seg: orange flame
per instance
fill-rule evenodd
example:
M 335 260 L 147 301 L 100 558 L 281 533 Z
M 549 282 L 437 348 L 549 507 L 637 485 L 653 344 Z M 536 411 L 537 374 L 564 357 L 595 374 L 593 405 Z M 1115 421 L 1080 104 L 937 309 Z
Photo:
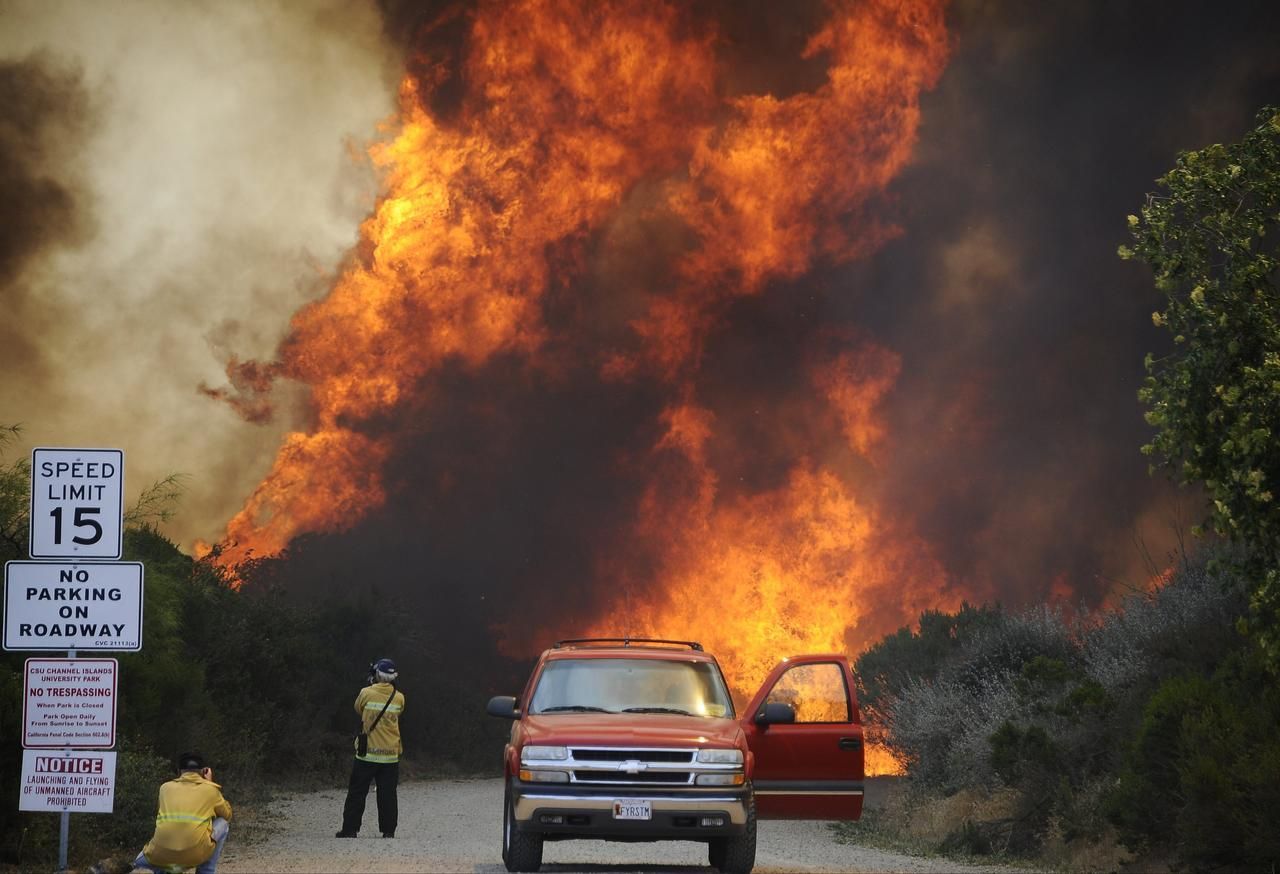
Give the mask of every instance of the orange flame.
M 907 774 L 907 768 L 905 763 L 893 753 L 891 749 L 878 740 L 868 737 L 864 746 L 864 765 L 865 775 L 869 777 L 880 776 L 901 776 Z
M 680 230 L 683 248 L 670 259 L 670 281 L 625 304 L 631 336 L 592 353 L 603 381 L 657 379 L 670 393 L 631 534 L 658 562 L 644 575 L 602 555 L 598 581 L 628 599 L 629 629 L 595 629 L 704 639 L 744 690 L 758 682 L 779 656 L 813 650 L 854 652 L 930 607 L 953 607 L 941 570 L 908 522 L 879 510 L 871 487 L 887 431 L 877 407 L 896 381 L 900 361 L 889 350 L 850 339 L 839 353 L 811 360 L 798 405 L 815 412 L 808 439 L 796 438 L 786 475 L 756 490 L 722 480 L 708 447 L 731 444 L 731 429 L 699 393 L 703 348 L 735 298 L 760 294 L 769 282 L 797 279 L 815 264 L 857 259 L 898 232 L 875 215 L 887 186 L 910 159 L 919 120 L 919 95 L 937 81 L 948 55 L 942 0 L 830 0 L 827 19 L 809 40 L 802 56 L 827 61 L 826 82 L 807 94 L 724 97 L 718 93 L 717 31 L 692 13 L 654 0 L 520 0 L 482 4 L 472 16 L 461 76 L 468 91 L 447 121 L 426 110 L 430 97 L 412 76 L 401 87 L 401 118 L 369 153 L 382 174 L 384 195 L 362 227 L 359 250 L 327 296 L 297 313 L 276 362 L 230 365 L 231 390 L 212 391 L 260 419 L 271 382 L 280 376 L 309 386 L 312 421 L 307 431 L 289 434 L 267 476 L 228 525 L 218 561 L 226 566 L 280 552 L 301 533 L 342 531 L 385 500 L 389 438 L 372 437 L 409 402 L 431 411 L 432 377 L 446 365 L 475 369 L 503 354 L 538 365 L 556 330 L 543 317 L 545 295 L 587 272 L 586 242 L 637 209 Z M 512 625 L 503 646 L 524 652 L 552 635 Z
M 714 431 L 714 418 L 705 410 L 687 405 L 667 410 L 664 421 L 669 428 L 654 449 L 659 469 L 641 507 L 636 539 L 653 541 L 664 562 L 654 574 L 660 586 L 633 577 L 625 566 L 608 568 L 608 575 L 623 591 L 626 603 L 588 633 L 592 636 L 629 635 L 701 640 L 722 662 L 740 707 L 781 657 L 808 652 L 859 652 L 883 635 L 912 622 L 924 608 L 956 608 L 960 599 L 947 593 L 945 575 L 916 535 L 859 499 L 841 476 L 809 459 L 798 459 L 783 485 L 773 490 L 724 499 L 705 449 Z M 863 359 L 886 358 L 878 367 L 879 378 L 834 381 L 851 366 L 847 357 L 815 373 L 815 381 L 838 412 L 849 445 L 864 453 L 874 450 L 882 432 L 874 418 L 876 399 L 890 388 L 897 358 L 869 346 L 861 351 Z M 868 742 L 866 764 L 868 774 L 902 774 L 904 766 L 878 742 Z M 662 487 L 667 481 L 682 484 L 678 491 Z

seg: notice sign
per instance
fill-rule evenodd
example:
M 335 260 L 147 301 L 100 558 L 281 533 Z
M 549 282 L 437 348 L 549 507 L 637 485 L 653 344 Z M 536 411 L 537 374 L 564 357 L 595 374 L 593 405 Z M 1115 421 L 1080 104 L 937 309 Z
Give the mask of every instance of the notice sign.
M 29 551 L 32 558 L 118 559 L 122 556 L 123 477 L 124 453 L 117 449 L 69 449 L 35 448 L 32 454 L 32 477 Z
M 5 564 L 3 650 L 68 650 L 72 649 L 137 651 L 141 649 L 143 590 L 143 564 L 135 562 L 91 563 L 12 561 Z
M 51 752 L 27 749 L 24 753 L 19 804 L 19 811 L 57 812 L 112 813 L 113 809 L 116 766 L 116 751 L 73 751 Z
M 23 746 L 29 748 L 111 748 L 115 742 L 117 681 L 117 659 L 26 659 Z

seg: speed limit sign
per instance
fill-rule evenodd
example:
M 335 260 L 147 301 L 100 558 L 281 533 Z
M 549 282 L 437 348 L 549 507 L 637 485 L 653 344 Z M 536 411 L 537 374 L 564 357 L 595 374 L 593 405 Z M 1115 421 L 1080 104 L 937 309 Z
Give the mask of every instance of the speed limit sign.
M 122 554 L 123 476 L 124 459 L 122 449 L 101 449 L 35 448 L 32 453 L 32 479 L 30 525 L 30 556 L 35 559 L 75 558 L 118 560 Z

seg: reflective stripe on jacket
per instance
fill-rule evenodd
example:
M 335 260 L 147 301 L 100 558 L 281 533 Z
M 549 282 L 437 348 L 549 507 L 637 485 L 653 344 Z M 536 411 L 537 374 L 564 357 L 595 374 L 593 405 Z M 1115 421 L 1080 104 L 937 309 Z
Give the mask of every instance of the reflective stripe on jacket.
M 367 733 L 377 719 L 377 725 L 369 735 L 367 752 L 365 756 L 356 755 L 359 760 L 377 763 L 396 763 L 402 751 L 399 719 L 404 707 L 405 697 L 402 692 L 395 691 L 394 698 L 388 706 L 385 715 L 378 719 L 394 688 L 390 683 L 376 683 L 361 690 L 355 701 L 355 709 L 362 717 L 362 730 Z
M 155 833 L 143 850 L 148 862 L 158 866 L 179 865 L 191 868 L 205 862 L 213 853 L 215 846 L 212 836 L 212 824 L 215 817 L 232 819 L 232 807 L 222 795 L 219 785 L 206 779 L 198 773 L 189 771 L 160 786 Z

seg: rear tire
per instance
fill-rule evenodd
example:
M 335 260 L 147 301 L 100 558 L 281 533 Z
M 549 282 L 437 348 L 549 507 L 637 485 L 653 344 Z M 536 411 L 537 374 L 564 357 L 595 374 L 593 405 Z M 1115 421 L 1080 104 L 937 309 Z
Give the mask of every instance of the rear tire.
M 708 847 L 708 857 L 710 865 L 724 874 L 750 874 L 755 864 L 757 831 L 754 797 L 748 801 L 746 827 L 741 835 L 710 839 Z
M 504 795 L 504 807 L 502 857 L 506 868 L 511 872 L 537 872 L 541 866 L 544 840 L 541 834 L 520 831 L 516 827 L 512 800 L 509 788 Z

